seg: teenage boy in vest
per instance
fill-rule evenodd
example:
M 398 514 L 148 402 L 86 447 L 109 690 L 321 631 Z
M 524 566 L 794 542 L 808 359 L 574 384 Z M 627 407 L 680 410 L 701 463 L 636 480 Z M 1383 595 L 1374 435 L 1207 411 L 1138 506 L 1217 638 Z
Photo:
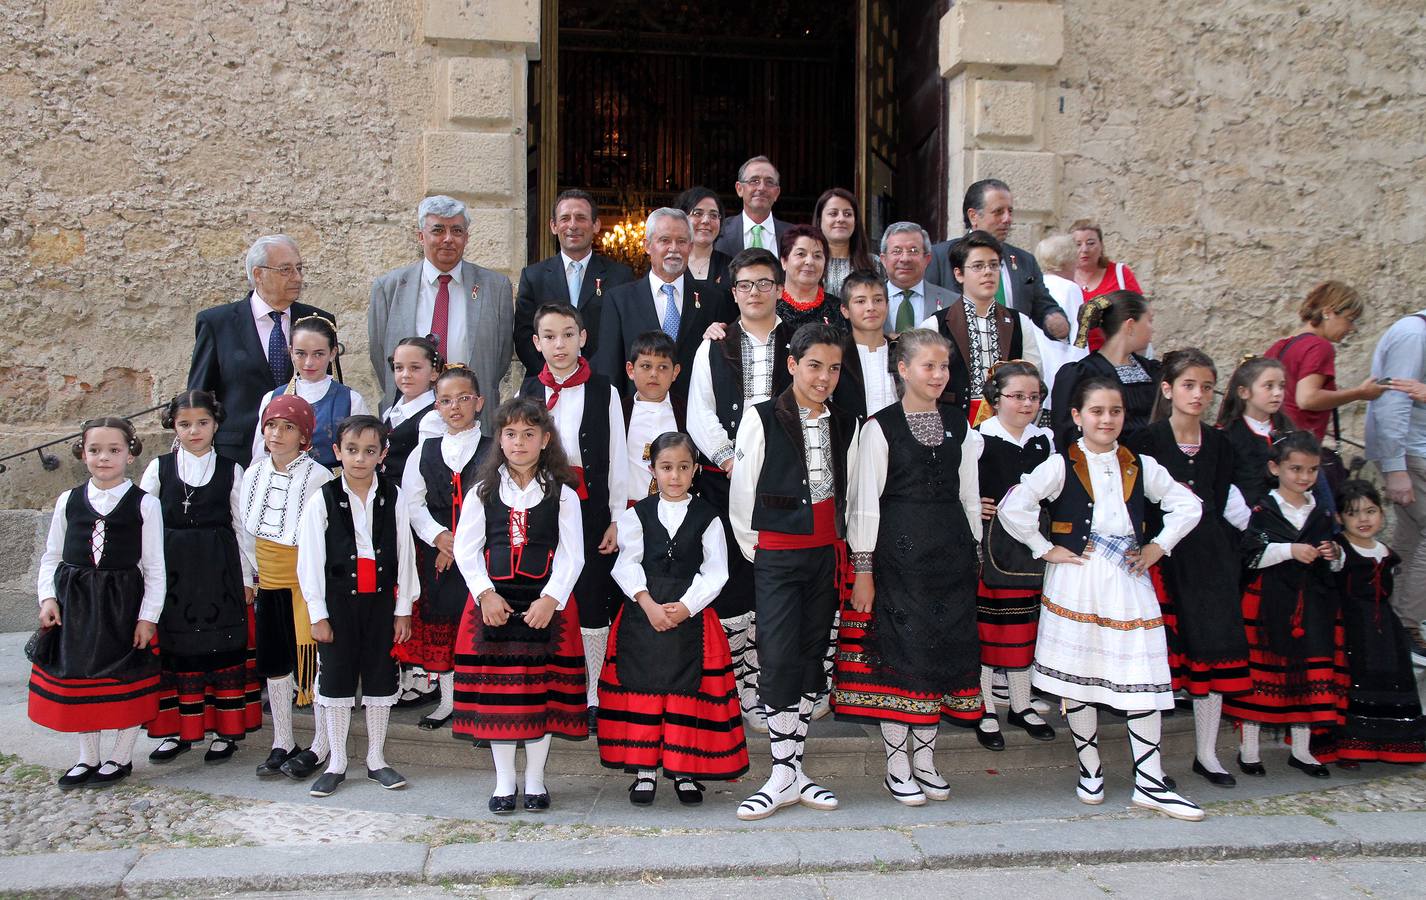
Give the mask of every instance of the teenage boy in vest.
M 545 304 L 535 311 L 533 341 L 546 362 L 542 370 L 522 383 L 521 395 L 543 400 L 551 414 L 569 463 L 580 481 L 576 491 L 580 499 L 586 560 L 574 591 L 585 654 L 589 733 L 596 733 L 598 682 L 606 651 L 609 627 L 622 596 L 610 576 L 617 548 L 615 521 L 627 507 L 626 435 L 621 400 L 608 379 L 594 372 L 581 352 L 588 335 L 580 311 L 565 304 Z
M 833 326 L 813 323 L 801 326 L 792 337 L 787 365 L 793 385 L 773 399 L 755 405 L 739 426 L 730 490 L 730 519 L 740 550 L 754 565 L 755 599 L 761 671 L 759 693 L 767 714 L 773 761 L 771 778 L 737 808 L 740 820 L 764 819 L 781 808 L 799 803 L 815 809 L 836 809 L 836 795 L 809 779 L 802 768 L 804 744 L 816 697 L 824 682 L 823 659 L 830 629 L 847 576 L 845 541 L 849 479 L 856 466 L 857 420 L 828 402 L 839 380 L 845 335 Z
M 393 644 L 409 640 L 411 609 L 420 589 L 409 516 L 397 482 L 377 473 L 388 448 L 386 426 L 375 416 L 358 415 L 345 418 L 337 427 L 334 451 L 342 467 L 342 476 L 327 483 L 304 509 L 298 528 L 298 580 L 307 606 L 319 659 L 315 702 L 325 708 L 330 750 L 328 767 L 309 789 L 312 797 L 330 796 L 345 779 L 347 739 L 358 690 L 362 696 L 368 733 L 367 777 L 389 790 L 406 786 L 406 779 L 384 761 L 384 744 L 391 708 L 399 697 L 398 669 L 391 653 Z
M 774 253 L 754 248 L 741 251 L 730 264 L 729 279 L 740 316 L 720 339 L 705 339 L 695 355 L 689 398 L 688 430 L 700 452 L 700 494 L 720 513 L 730 548 L 736 544 L 728 518 L 729 476 L 734 467 L 735 439 L 744 411 L 785 391 L 792 381 L 786 363 L 791 333 L 776 316 L 776 303 L 781 294 L 785 274 Z M 752 730 L 767 733 L 766 715 L 758 699 L 759 666 L 753 609 L 753 573 L 751 563 L 739 553 L 729 553 L 729 578 L 714 605 L 729 641 L 743 714 Z
M 677 349 L 674 341 L 662 329 L 641 333 L 631 345 L 625 370 L 634 391 L 622 399 L 625 424 L 628 477 L 626 482 L 628 507 L 657 492 L 650 467 L 650 450 L 652 442 L 664 432 L 687 432 L 686 403 L 670 392 L 682 369 L 676 358 Z

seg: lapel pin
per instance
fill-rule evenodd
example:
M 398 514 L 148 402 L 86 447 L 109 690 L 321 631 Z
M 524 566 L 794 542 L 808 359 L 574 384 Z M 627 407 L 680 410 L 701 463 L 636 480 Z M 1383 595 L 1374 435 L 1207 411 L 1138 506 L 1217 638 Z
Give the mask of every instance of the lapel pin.
M 1016 258 L 1012 254 L 1009 259 L 1012 269 L 1018 271 L 1018 266 Z
M 479 285 L 477 283 L 472 285 L 471 294 L 471 300 L 474 301 L 478 300 Z
M 602 278 L 595 278 L 595 296 L 602 296 Z

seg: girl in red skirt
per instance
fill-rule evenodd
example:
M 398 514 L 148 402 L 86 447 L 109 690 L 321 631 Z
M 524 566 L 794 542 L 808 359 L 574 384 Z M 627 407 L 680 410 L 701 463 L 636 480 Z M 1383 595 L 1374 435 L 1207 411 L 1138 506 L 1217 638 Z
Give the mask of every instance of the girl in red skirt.
M 576 604 L 571 594 L 584 563 L 581 515 L 574 479 L 545 403 L 529 398 L 513 398 L 498 409 L 495 424 L 498 442 L 481 468 L 474 501 L 464 503 L 454 546 L 455 559 L 472 595 L 462 617 L 455 648 L 455 734 L 490 743 L 497 777 L 488 808 L 499 815 L 515 811 L 517 745 L 524 743 L 526 754 L 524 809 L 538 813 L 551 807 L 543 776 L 552 734 L 575 740 L 588 738 L 584 656 Z
M 1309 751 L 1311 728 L 1337 726 L 1347 690 L 1341 619 L 1341 599 L 1333 573 L 1342 568 L 1342 556 L 1327 515 L 1316 505 L 1313 495 L 1321 459 L 1320 446 L 1310 433 L 1296 430 L 1280 438 L 1272 445 L 1269 469 L 1279 484 L 1253 511 L 1243 542 L 1251 579 L 1242 598 L 1242 613 L 1247 632 L 1252 691 L 1224 699 L 1224 712 L 1243 721 L 1239 766 L 1244 775 L 1262 776 L 1267 772 L 1260 759 L 1259 738 L 1262 724 L 1288 728 L 1292 741 L 1289 765 L 1317 778 L 1331 774 Z
M 1010 695 L 1006 719 L 1036 740 L 1049 741 L 1056 737 L 1054 729 L 1033 709 L 1030 668 L 1033 662 L 1041 599 L 1040 587 L 991 587 L 977 580 L 977 622 L 980 641 L 981 698 L 985 711 L 977 729 L 977 739 L 987 749 L 998 751 L 1005 747 L 994 702 L 992 680 L 994 669 L 1004 669 Z M 1035 424 L 1048 390 L 1037 368 L 1029 362 L 1017 360 L 995 364 L 984 389 L 984 400 L 992 406 L 996 415 L 976 427 L 985 442 L 979 467 L 982 518 L 989 523 L 994 518 L 997 504 L 1010 488 L 1049 457 L 1054 450 L 1053 433 Z
M 420 728 L 433 731 L 447 724 L 454 712 L 454 674 L 453 655 L 456 633 L 470 593 L 453 556 L 455 535 L 466 492 L 472 489 L 491 443 L 482 440 L 478 417 L 484 403 L 474 371 L 460 364 L 451 364 L 437 379 L 435 404 L 444 423 L 444 433 L 424 440 L 407 462 L 401 479 L 402 491 L 416 536 L 417 563 L 421 579 L 421 597 L 414 606 L 411 640 L 393 646 L 393 656 L 402 663 L 435 677 L 439 685 L 439 702 L 435 710 L 417 722 Z
M 141 725 L 158 715 L 159 659 L 150 648 L 165 600 L 164 532 L 159 501 L 133 485 L 124 472 L 143 448 L 130 422 L 124 418 L 104 417 L 87 421 L 71 452 L 84 462 L 92 477 L 86 483 L 58 496 L 38 577 L 40 631 L 29 654 L 33 664 L 29 688 L 29 715 L 33 722 L 57 731 L 80 734 L 80 760 L 57 781 L 61 789 L 120 782 L 132 772 L 132 753 Z M 100 729 L 119 730 L 114 747 L 101 766 Z
M 674 780 L 677 799 L 687 805 L 701 803 L 703 787 L 696 779 L 731 780 L 746 772 L 749 764 L 728 641 L 711 604 L 729 577 L 725 535 L 715 508 L 689 493 L 696 467 L 694 443 L 686 433 L 666 432 L 652 441 L 649 458 L 659 493 L 638 502 L 618 520 L 619 555 L 611 574 L 629 600 L 616 614 L 600 681 L 598 740 L 602 765 L 635 773 L 629 801 L 638 806 L 654 802 L 658 767 Z
M 160 501 L 164 521 L 167 592 L 158 634 L 162 674 L 158 716 L 146 726 L 149 736 L 164 739 L 149 755 L 150 761 L 165 764 L 211 733 L 215 735 L 203 759 L 209 763 L 224 762 L 236 752 L 238 740 L 262 726 L 261 685 L 248 651 L 253 644 L 251 605 L 254 598 L 252 558 L 241 554 L 237 535 L 242 529 L 242 467 L 219 458 L 211 443 L 225 412 L 212 393 L 191 389 L 171 399 L 161 424 L 177 433 L 175 450 L 150 462 L 140 481 L 140 488 Z

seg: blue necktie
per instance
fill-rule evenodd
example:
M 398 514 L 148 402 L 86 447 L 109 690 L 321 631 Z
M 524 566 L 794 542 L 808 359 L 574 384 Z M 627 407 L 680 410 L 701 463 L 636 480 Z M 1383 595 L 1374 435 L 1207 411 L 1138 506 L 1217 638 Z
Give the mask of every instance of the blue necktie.
M 270 334 L 267 347 L 268 362 L 276 385 L 281 386 L 290 380 L 293 369 L 288 344 L 282 328 L 282 312 L 274 311 L 267 314 L 273 320 L 273 328 Z
M 660 288 L 667 301 L 665 311 L 661 325 L 661 329 L 672 339 L 676 341 L 678 337 L 681 319 L 680 313 L 675 302 L 675 288 L 670 284 L 665 284 Z
M 570 306 L 577 307 L 582 283 L 582 262 L 575 261 L 570 263 L 568 268 L 567 279 Z

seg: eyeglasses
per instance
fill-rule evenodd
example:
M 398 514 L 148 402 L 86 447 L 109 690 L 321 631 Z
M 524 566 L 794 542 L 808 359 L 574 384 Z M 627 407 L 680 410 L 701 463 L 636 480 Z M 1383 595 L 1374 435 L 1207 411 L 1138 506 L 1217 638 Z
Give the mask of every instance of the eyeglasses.
M 714 221 L 721 220 L 722 214 L 715 210 L 708 210 L 696 209 L 688 213 L 689 219 L 702 220 L 712 220 Z
M 740 294 L 747 294 L 755 290 L 760 293 L 768 293 L 772 291 L 776 283 L 773 279 L 764 278 L 755 280 L 739 280 L 734 282 L 733 287 L 734 292 Z
M 437 238 L 443 238 L 447 233 L 457 238 L 463 237 L 467 235 L 467 229 L 462 226 L 452 226 L 448 228 L 442 225 L 434 225 L 424 230 L 430 235 Z
M 472 404 L 477 399 L 476 395 L 470 394 L 462 394 L 454 397 L 446 397 L 437 399 L 436 405 L 441 408 L 449 408 L 453 406 Z
M 778 187 L 779 183 L 776 178 L 767 177 L 753 176 L 742 181 L 742 183 L 753 187 L 764 187 L 773 188 Z
M 1003 398 L 1016 403 L 1021 403 L 1028 402 L 1037 404 L 1043 399 L 1042 395 L 1035 393 L 1026 394 L 1018 392 L 1008 393 L 1002 395 Z
M 980 273 L 999 270 L 1001 264 L 997 261 L 993 262 L 983 262 L 977 261 L 964 266 L 965 271 L 978 274 Z
M 289 279 L 296 275 L 305 275 L 305 266 L 300 264 L 298 265 L 286 265 L 278 267 L 263 265 L 254 266 L 255 268 L 266 269 L 277 273 L 280 277 Z
M 885 251 L 886 255 L 892 258 L 898 258 L 905 257 L 914 259 L 924 254 L 924 249 L 915 247 L 903 248 L 897 247 Z

